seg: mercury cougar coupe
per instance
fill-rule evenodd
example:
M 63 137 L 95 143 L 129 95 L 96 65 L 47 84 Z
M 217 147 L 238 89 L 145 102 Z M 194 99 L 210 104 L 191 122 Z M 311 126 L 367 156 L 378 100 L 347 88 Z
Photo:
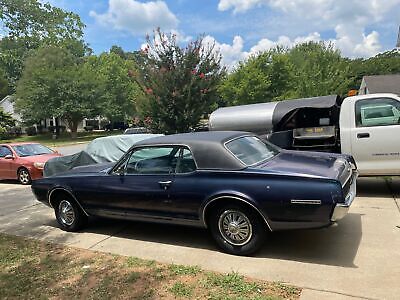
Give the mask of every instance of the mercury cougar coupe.
M 136 143 L 117 163 L 79 167 L 55 176 L 33 181 L 32 189 L 37 199 L 55 210 L 56 218 L 61 228 L 67 231 L 76 231 L 85 226 L 89 216 L 190 225 L 208 228 L 219 247 L 230 254 L 249 255 L 261 247 L 269 231 L 325 227 L 345 216 L 355 196 L 357 172 L 354 160 L 349 156 L 334 154 L 282 150 L 250 133 L 238 132 L 216 131 L 180 134 L 156 137 Z

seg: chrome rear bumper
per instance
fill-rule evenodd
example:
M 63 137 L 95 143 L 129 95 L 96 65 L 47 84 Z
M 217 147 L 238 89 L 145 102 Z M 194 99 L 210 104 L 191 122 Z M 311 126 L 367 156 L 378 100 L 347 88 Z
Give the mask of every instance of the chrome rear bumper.
M 341 219 L 347 214 L 350 207 L 355 198 L 356 194 L 356 183 L 358 175 L 358 172 L 354 172 L 352 176 L 352 181 L 349 192 L 346 197 L 344 203 L 337 203 L 334 209 L 331 219 L 333 222 L 337 221 Z

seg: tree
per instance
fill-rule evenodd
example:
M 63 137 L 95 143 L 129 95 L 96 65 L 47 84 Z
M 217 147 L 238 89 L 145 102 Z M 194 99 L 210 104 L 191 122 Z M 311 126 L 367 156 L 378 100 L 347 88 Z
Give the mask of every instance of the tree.
M 15 121 L 10 114 L 7 113 L 3 111 L 3 110 L 0 106 L 0 139 L 6 138 L 8 136 L 7 132 L 9 127 L 15 126 Z
M 352 81 L 349 86 L 349 89 L 359 89 L 361 82 L 363 76 L 374 75 L 400 74 L 400 51 L 396 50 L 391 50 L 376 55 L 376 56 L 366 59 L 355 59 L 348 62 L 350 66 L 350 71 L 353 76 Z
M 291 49 L 277 48 L 252 57 L 246 61 L 241 63 L 237 69 L 226 77 L 220 86 L 219 90 L 226 103 L 233 105 L 275 101 L 286 99 L 309 97 L 333 94 L 345 94 L 352 81 L 348 60 L 341 57 L 340 52 L 334 49 L 332 45 L 321 43 L 310 42 L 304 44 L 298 45 Z
M 26 61 L 24 71 L 22 76 L 17 84 L 16 97 L 16 107 L 22 114 L 26 120 L 31 120 L 35 121 L 46 118 L 54 117 L 58 117 L 65 120 L 73 138 L 76 137 L 77 128 L 79 123 L 86 117 L 93 117 L 99 114 L 99 109 L 104 93 L 101 79 L 88 62 L 81 58 L 77 58 L 67 50 L 59 47 L 50 46 L 37 49 Z
M 1 100 L 10 93 L 10 90 L 9 83 L 7 79 L 4 71 L 0 68 L 0 100 Z
M 89 50 L 83 41 L 83 31 L 84 25 L 81 21 L 78 15 L 50 5 L 49 3 L 43 3 L 37 0 L 0 0 L 0 29 L 6 34 L 0 41 L 0 64 L 6 72 L 9 81 L 13 85 L 22 73 L 23 61 L 29 51 L 38 48 L 42 45 L 54 45 L 67 48 L 76 55 L 82 56 Z
M 264 102 L 277 101 L 284 97 L 290 90 L 292 82 L 291 66 L 286 55 L 281 48 L 262 53 L 258 56 L 252 56 L 245 62 L 241 62 L 236 70 L 224 79 L 219 87 L 219 92 L 226 104 L 233 105 L 247 104 Z
M 123 59 L 120 55 L 110 51 L 110 53 L 104 53 L 97 57 L 95 56 L 90 57 L 88 62 L 97 74 L 101 75 L 104 93 L 103 97 L 104 101 L 101 104 L 101 114 L 106 117 L 111 121 L 111 125 L 115 121 L 125 121 L 125 120 L 134 118 L 135 108 L 135 100 L 136 96 L 139 92 L 139 86 L 130 78 L 129 73 L 134 67 L 134 63 L 135 62 Z
M 175 34 L 165 34 L 157 30 L 152 38 L 147 37 L 147 45 L 139 59 L 137 71 L 132 72 L 132 76 L 141 88 L 142 94 L 140 105 L 142 117 L 146 119 L 150 127 L 155 130 L 167 133 L 186 132 L 198 124 L 203 114 L 210 112 L 212 106 L 217 100 L 217 85 L 224 71 L 220 64 L 220 55 L 216 53 L 213 45 L 204 45 L 202 37 L 190 43 L 185 47 L 180 47 L 177 42 Z
M 293 86 L 293 95 L 298 98 L 318 96 L 334 94 L 345 95 L 348 91 L 349 84 L 351 83 L 350 70 L 347 60 L 341 57 L 339 50 L 335 49 L 332 44 L 310 42 L 295 46 L 288 53 L 289 60 L 293 66 L 293 77 L 295 80 Z

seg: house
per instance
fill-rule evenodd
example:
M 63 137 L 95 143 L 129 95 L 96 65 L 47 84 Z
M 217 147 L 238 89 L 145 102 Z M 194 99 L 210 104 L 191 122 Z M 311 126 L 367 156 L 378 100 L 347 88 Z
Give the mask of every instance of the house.
M 0 101 L 0 107 L 7 113 L 11 114 L 12 117 L 17 121 L 17 125 L 21 126 L 23 122 L 22 116 L 15 112 L 14 105 L 14 100 L 12 95 L 8 95 Z M 100 122 L 101 118 L 98 117 L 93 119 L 84 119 L 78 126 L 78 131 L 83 131 L 85 126 L 92 126 L 96 129 L 100 129 Z M 39 122 L 36 126 L 37 130 L 40 126 L 43 131 L 49 131 L 49 127 L 52 128 L 55 124 L 56 119 L 52 118 L 47 118 L 49 119 L 44 119 Z M 66 123 L 62 120 L 59 121 L 59 126 L 66 127 Z
M 10 95 L 7 96 L 1 100 L 0 101 L 0 106 L 3 110 L 4 112 L 8 113 L 19 123 L 23 122 L 22 121 L 22 118 L 20 114 L 16 113 L 14 109 L 14 104 L 13 97 Z
M 400 74 L 394 74 L 392 75 L 381 75 L 365 76 L 363 77 L 359 91 L 360 95 L 364 94 L 381 93 L 392 93 L 400 95 Z

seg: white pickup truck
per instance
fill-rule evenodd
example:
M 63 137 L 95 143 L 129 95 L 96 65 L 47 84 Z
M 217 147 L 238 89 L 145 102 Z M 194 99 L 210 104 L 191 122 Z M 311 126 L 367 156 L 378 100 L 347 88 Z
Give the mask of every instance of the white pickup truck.
M 283 148 L 288 149 L 335 152 L 352 155 L 355 159 L 360 176 L 387 175 L 400 175 L 400 97 L 394 94 L 369 94 L 347 97 L 343 101 L 337 96 L 329 96 L 301 99 L 219 108 L 210 115 L 209 124 L 209 130 L 237 130 L 250 131 L 264 136 L 272 142 Z

